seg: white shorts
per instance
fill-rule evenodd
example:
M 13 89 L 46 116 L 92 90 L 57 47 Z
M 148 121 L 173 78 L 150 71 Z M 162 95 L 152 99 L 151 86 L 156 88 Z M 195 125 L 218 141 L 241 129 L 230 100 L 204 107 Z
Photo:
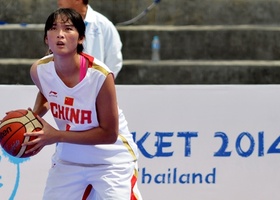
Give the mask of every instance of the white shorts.
M 107 165 L 93 165 L 89 166 L 71 165 L 59 162 L 55 162 L 49 172 L 48 178 L 46 183 L 46 187 L 44 193 L 43 200 L 82 200 L 85 190 L 88 185 L 92 185 L 92 189 L 90 193 L 86 199 L 89 200 L 129 200 L 133 199 L 137 200 L 141 200 L 142 198 L 138 189 L 135 180 L 137 180 L 137 164 L 134 162 L 117 164 Z

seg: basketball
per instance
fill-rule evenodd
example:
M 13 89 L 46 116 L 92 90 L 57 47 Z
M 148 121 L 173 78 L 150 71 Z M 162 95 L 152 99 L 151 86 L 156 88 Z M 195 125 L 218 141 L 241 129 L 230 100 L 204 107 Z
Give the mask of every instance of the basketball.
M 32 156 L 36 154 L 36 152 L 32 152 L 27 154 L 25 152 L 33 147 L 31 146 L 20 146 L 25 142 L 31 141 L 37 137 L 24 136 L 24 133 L 29 132 L 38 131 L 42 129 L 42 125 L 35 115 L 32 111 L 23 109 L 14 110 L 7 112 L 5 117 L 2 120 L 0 126 L 0 142 L 1 146 L 9 155 L 20 158 L 24 158 Z

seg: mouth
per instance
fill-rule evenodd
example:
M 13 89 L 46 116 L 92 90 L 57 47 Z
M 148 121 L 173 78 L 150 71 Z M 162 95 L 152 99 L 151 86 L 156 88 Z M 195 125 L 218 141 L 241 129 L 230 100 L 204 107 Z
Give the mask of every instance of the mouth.
M 61 46 L 65 45 L 64 42 L 60 41 L 59 40 L 56 44 L 57 46 Z

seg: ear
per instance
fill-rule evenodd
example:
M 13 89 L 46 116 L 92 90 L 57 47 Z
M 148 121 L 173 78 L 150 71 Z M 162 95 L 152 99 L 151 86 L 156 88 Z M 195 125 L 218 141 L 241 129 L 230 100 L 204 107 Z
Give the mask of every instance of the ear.
M 46 42 L 44 43 L 48 45 L 48 38 L 46 36 L 44 41 Z
M 82 44 L 84 40 L 85 37 L 80 37 L 78 43 L 78 44 Z

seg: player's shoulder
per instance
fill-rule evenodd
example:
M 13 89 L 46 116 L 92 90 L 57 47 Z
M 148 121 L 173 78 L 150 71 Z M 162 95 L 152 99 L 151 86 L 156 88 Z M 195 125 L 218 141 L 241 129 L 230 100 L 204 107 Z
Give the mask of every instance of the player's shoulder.
M 45 56 L 40 59 L 35 61 L 31 66 L 30 72 L 32 73 L 30 74 L 35 74 L 38 72 L 36 72 L 38 67 L 40 66 L 41 67 L 42 65 L 50 63 L 52 60 L 53 62 L 53 56 L 52 54 L 50 55 Z
M 51 55 L 47 55 L 38 60 L 37 60 L 36 64 L 37 62 L 37 65 L 45 64 L 50 62 L 53 61 L 53 54 L 49 54 Z
M 112 72 L 105 63 L 104 63 L 96 58 L 91 56 L 91 55 L 84 53 L 81 54 L 85 57 L 86 57 L 86 58 L 89 62 L 89 66 L 90 68 L 95 70 L 98 71 L 105 76 L 107 76 L 109 73 L 113 73 Z
M 113 72 L 104 64 L 104 63 L 97 59 L 94 59 L 94 61 L 92 67 L 96 70 L 103 74 L 105 76 L 106 76 L 111 73 Z

